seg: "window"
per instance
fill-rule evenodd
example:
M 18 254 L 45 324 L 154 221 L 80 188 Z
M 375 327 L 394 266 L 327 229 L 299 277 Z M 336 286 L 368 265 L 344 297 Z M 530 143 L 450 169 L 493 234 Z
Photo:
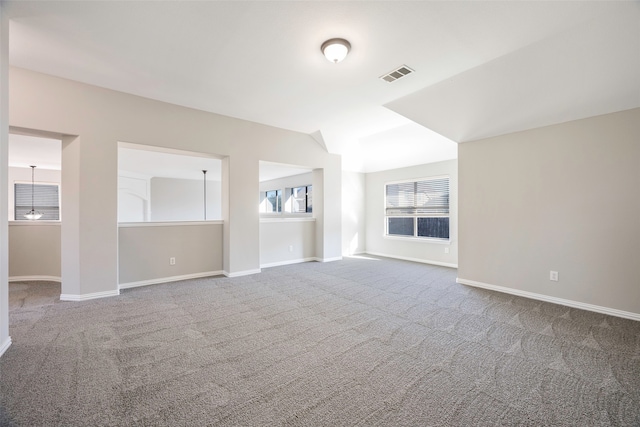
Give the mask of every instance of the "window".
M 270 213 L 282 213 L 282 194 L 281 190 L 271 190 L 266 192 L 265 196 L 266 194 L 265 201 L 266 199 L 265 208 L 265 212 Z
M 59 184 L 33 184 L 33 208 L 44 215 L 39 220 L 60 220 L 59 197 Z M 15 183 L 14 189 L 15 197 L 14 217 L 16 221 L 27 220 L 24 215 L 32 209 L 32 183 Z
M 422 180 L 389 184 L 385 185 L 386 205 L 386 235 L 449 240 L 449 176 Z
M 312 185 L 299 187 L 292 188 L 292 213 L 312 213 Z

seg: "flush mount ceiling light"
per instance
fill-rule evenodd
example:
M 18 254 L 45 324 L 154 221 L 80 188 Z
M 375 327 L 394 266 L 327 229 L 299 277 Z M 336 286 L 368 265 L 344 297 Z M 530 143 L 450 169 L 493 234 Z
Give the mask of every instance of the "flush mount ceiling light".
M 321 50 L 325 56 L 330 62 L 337 63 L 343 60 L 347 55 L 351 47 L 350 43 L 347 40 L 339 38 L 334 38 L 324 42 L 321 46 Z

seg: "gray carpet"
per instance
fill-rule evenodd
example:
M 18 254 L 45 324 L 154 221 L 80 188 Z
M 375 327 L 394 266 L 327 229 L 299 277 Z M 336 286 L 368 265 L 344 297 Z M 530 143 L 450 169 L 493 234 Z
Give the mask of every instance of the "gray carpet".
M 4 425 L 27 426 L 355 426 L 492 426 L 496 425 L 569 426 L 640 426 L 640 323 L 455 284 L 456 270 L 393 260 L 348 259 L 331 263 L 311 263 L 266 269 L 262 274 L 238 278 L 208 278 L 127 290 L 119 297 L 83 302 L 60 302 L 57 283 L 10 284 L 12 348 L 0 359 L 1 404 L 0 419 Z

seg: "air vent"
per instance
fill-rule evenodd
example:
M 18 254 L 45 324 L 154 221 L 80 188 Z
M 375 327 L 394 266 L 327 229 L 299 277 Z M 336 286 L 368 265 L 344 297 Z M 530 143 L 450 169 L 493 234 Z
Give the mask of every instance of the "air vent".
M 396 69 L 380 77 L 380 79 L 390 83 L 402 78 L 414 72 L 415 71 L 404 64 Z

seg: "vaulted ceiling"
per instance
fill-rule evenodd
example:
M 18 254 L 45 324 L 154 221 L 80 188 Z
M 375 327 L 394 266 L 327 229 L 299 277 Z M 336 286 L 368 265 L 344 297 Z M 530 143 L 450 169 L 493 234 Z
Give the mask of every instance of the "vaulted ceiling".
M 310 134 L 330 152 L 342 154 L 345 169 L 372 171 L 455 158 L 457 143 L 640 106 L 640 1 L 591 1 L 353 1 L 196 1 L 7 1 L 2 5 L 10 17 L 10 61 L 12 65 L 137 95 Z M 323 41 L 335 37 L 346 38 L 353 45 L 348 57 L 339 64 L 328 63 L 319 50 Z M 413 73 L 391 84 L 378 78 L 404 63 L 413 69 Z

